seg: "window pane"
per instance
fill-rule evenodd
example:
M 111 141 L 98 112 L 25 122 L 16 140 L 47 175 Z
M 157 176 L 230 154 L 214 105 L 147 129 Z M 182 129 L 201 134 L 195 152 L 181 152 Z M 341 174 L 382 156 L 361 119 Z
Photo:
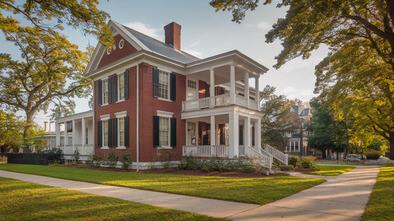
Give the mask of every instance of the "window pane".
M 122 99 L 124 99 L 124 92 L 125 88 L 123 87 L 125 87 L 124 80 L 124 74 L 120 74 L 118 78 L 119 78 L 119 97 L 120 101 Z
M 124 123 L 124 118 L 119 118 L 118 120 L 119 124 L 118 122 L 119 130 L 118 128 L 119 134 L 119 146 L 125 146 L 125 138 Z
M 160 146 L 169 146 L 169 118 L 160 117 L 159 120 L 159 142 Z
M 103 102 L 104 104 L 108 103 L 108 80 L 104 80 L 102 84 L 103 86 Z
M 169 97 L 169 92 L 168 88 L 169 80 L 169 73 L 162 71 L 160 71 L 159 74 L 159 96 L 162 98 L 168 99 Z
M 103 137 L 103 146 L 108 146 L 108 120 L 104 120 L 106 121 L 102 121 L 102 125 Z

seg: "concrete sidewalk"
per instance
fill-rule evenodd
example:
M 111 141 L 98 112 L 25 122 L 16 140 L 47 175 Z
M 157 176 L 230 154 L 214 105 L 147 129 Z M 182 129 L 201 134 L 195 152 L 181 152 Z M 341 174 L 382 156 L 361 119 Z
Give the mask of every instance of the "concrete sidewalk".
M 252 204 L 240 203 L 187 196 L 119 187 L 66 180 L 40 176 L 10 172 L 0 170 L 0 176 L 36 183 L 94 194 L 111 197 L 162 207 L 192 212 L 220 218 L 227 218 L 233 220 L 310 220 L 314 219 L 321 220 L 359 220 L 362 215 L 379 171 L 379 167 L 359 167 L 343 175 L 332 177 L 325 177 L 328 181 L 324 183 L 293 195 L 263 206 Z

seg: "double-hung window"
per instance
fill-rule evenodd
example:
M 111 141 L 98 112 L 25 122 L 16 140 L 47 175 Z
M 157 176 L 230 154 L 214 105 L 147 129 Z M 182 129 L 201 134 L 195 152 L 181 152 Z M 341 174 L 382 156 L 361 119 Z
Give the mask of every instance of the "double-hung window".
M 125 145 L 125 118 L 118 118 L 118 127 L 119 145 L 120 147 L 124 147 Z
M 119 96 L 118 94 L 119 100 L 121 100 L 125 99 L 125 74 L 123 73 L 119 75 L 118 76 L 118 80 Z
M 108 87 L 108 80 L 103 80 L 102 82 L 102 86 L 103 100 L 103 104 L 107 104 L 109 103 L 108 100 L 109 102 L 108 98 L 109 94 Z
M 169 142 L 170 138 L 169 139 L 170 131 L 170 122 L 169 124 L 170 118 L 160 117 L 159 120 L 159 143 L 161 147 L 168 147 L 170 146 Z
M 166 99 L 169 99 L 169 73 L 161 70 L 159 72 L 159 97 Z
M 108 129 L 108 125 L 109 121 L 107 120 L 103 120 L 102 123 L 102 143 L 104 147 L 108 147 L 109 134 L 107 133 L 109 132 Z

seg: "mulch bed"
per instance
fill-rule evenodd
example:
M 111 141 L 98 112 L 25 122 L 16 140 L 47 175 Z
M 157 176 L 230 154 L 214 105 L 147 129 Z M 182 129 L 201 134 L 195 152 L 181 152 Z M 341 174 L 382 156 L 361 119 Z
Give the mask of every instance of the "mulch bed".
M 176 168 L 172 168 L 170 169 L 156 169 L 140 170 L 139 173 L 156 174 L 162 174 L 181 175 L 204 176 L 217 176 L 230 177 L 249 178 L 264 177 L 268 177 L 265 173 L 263 174 L 258 172 L 250 173 L 245 173 L 238 171 L 212 171 L 190 170 L 184 170 Z M 88 169 L 104 171 L 121 172 L 136 172 L 136 170 L 127 170 L 119 168 L 99 167 L 90 167 L 83 165 L 64 164 L 60 165 L 49 165 L 51 166 L 70 167 Z M 285 173 L 277 173 L 273 174 L 268 175 L 270 176 L 281 176 L 288 175 Z

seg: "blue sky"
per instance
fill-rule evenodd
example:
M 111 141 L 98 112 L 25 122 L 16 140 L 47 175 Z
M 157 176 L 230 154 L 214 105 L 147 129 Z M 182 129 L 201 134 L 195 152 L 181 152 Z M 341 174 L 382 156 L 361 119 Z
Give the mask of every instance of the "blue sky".
M 315 80 L 314 67 L 328 52 L 324 49 L 319 49 L 307 60 L 295 59 L 287 63 L 277 70 L 272 67 L 275 63 L 275 58 L 280 52 L 282 48 L 280 40 L 270 44 L 265 43 L 265 36 L 277 19 L 285 16 L 286 8 L 277 9 L 275 0 L 271 5 L 260 5 L 256 10 L 247 12 L 246 17 L 241 24 L 231 22 L 232 16 L 230 12 L 216 12 L 209 4 L 209 0 L 192 1 L 188 0 L 149 0 L 139 1 L 101 0 L 99 8 L 109 13 L 113 20 L 160 40 L 164 40 L 164 25 L 174 21 L 182 26 L 181 35 L 181 49 L 190 53 L 200 58 L 204 58 L 236 49 L 267 67 L 269 71 L 260 78 L 261 88 L 268 84 L 277 87 L 277 94 L 283 94 L 292 99 L 297 98 L 305 101 L 309 100 L 314 96 L 313 92 Z M 77 44 L 84 49 L 88 44 L 96 46 L 97 40 L 92 36 L 84 36 L 77 30 L 68 27 L 65 32 L 72 42 Z M 1 52 L 6 52 L 15 55 L 20 54 L 13 45 L 5 42 L 4 37 L 0 34 Z M 76 112 L 88 111 L 87 102 L 83 100 L 77 100 Z M 35 119 L 38 124 L 43 126 L 43 121 L 48 119 L 44 113 L 39 113 Z

